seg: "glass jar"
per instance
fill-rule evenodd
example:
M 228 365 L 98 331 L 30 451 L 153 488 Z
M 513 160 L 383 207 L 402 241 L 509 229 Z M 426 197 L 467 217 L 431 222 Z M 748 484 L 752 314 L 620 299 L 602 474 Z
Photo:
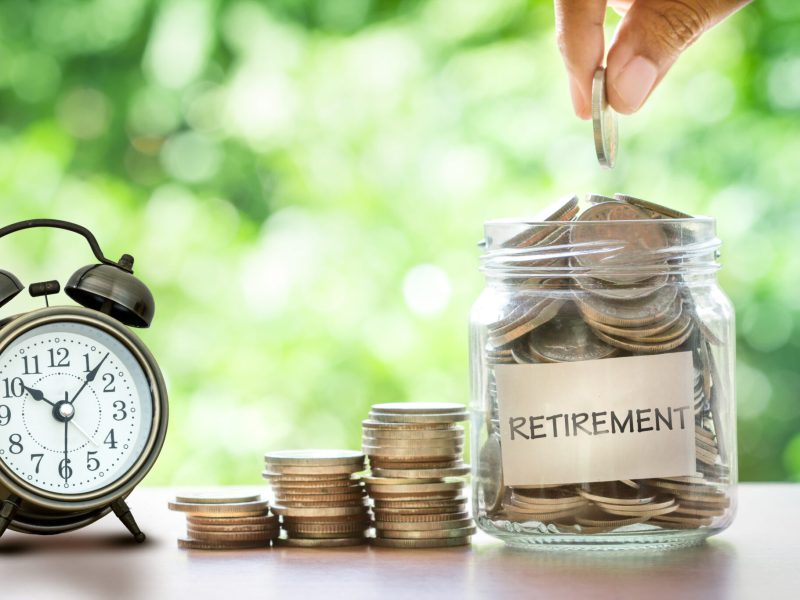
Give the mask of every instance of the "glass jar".
M 487 284 L 471 312 L 473 514 L 484 531 L 516 547 L 573 548 L 665 547 L 695 544 L 727 527 L 735 514 L 737 473 L 734 386 L 734 309 L 716 281 L 719 242 L 713 217 L 694 217 L 619 194 L 616 199 L 591 196 L 584 209 L 576 197 L 563 202 L 542 221 L 504 220 L 486 222 L 482 268 Z

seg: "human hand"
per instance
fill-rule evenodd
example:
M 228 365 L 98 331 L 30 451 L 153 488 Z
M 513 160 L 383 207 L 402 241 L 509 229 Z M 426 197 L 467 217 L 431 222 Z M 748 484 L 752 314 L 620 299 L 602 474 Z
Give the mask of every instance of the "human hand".
M 608 50 L 606 80 L 608 102 L 618 113 L 631 114 L 639 109 L 682 52 L 706 31 L 749 2 L 751 0 L 555 0 L 556 24 L 558 44 L 568 72 L 571 96 L 576 114 L 584 120 L 591 117 L 591 90 L 593 73 L 602 63 L 605 50 L 603 26 L 607 4 L 623 16 Z

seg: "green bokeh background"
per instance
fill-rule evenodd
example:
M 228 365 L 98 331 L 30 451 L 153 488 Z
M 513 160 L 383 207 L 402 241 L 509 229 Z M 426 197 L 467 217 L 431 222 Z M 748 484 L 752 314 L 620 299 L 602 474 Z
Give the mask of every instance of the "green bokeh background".
M 137 274 L 152 287 L 158 304 L 154 326 L 142 334 L 167 374 L 172 410 L 170 436 L 149 484 L 257 483 L 263 450 L 285 447 L 358 447 L 361 420 L 373 402 L 414 400 L 467 401 L 467 311 L 482 286 L 475 245 L 485 219 L 530 214 L 566 193 L 624 191 L 684 210 L 717 216 L 723 245 L 721 282 L 737 307 L 741 478 L 748 480 L 800 479 L 800 201 L 800 4 L 795 0 L 760 0 L 710 33 L 686 53 L 641 113 L 621 119 L 621 151 L 615 171 L 601 171 L 594 159 L 590 125 L 574 118 L 554 38 L 552 3 L 517 0 L 291 0 L 253 1 L 172 0 L 6 1 L 0 14 L 0 212 L 2 223 L 38 216 L 75 220 L 93 229 L 108 255 L 135 254 Z M 67 233 L 32 231 L 0 242 L 0 265 L 28 281 L 66 277 L 92 257 L 80 239 Z M 41 302 L 19 297 L 2 314 L 33 308 Z

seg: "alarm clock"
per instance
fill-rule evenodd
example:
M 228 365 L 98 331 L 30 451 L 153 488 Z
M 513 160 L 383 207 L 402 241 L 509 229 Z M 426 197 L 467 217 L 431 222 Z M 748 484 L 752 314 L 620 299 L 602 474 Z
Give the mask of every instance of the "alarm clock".
M 105 258 L 92 232 L 71 222 L 38 218 L 0 228 L 0 238 L 24 229 L 50 227 L 82 234 L 99 262 L 80 268 L 70 277 L 63 290 L 79 306 L 50 306 L 48 296 L 61 291 L 58 281 L 35 282 L 27 287 L 33 297 L 44 297 L 45 307 L 0 321 L 0 537 L 7 529 L 36 534 L 55 534 L 84 527 L 113 511 L 139 543 L 146 539 L 124 500 L 155 464 L 165 439 L 168 419 L 168 398 L 163 376 L 152 354 L 130 327 L 148 328 L 154 315 L 154 300 L 148 288 L 133 275 L 133 257 L 126 254 L 117 262 Z M 5 305 L 25 288 L 11 272 L 0 270 L 0 306 Z

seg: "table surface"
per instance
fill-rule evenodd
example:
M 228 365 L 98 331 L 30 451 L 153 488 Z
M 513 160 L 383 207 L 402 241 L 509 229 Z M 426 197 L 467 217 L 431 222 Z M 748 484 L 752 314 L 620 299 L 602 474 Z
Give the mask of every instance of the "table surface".
M 458 598 L 644 598 L 697 599 L 732 598 L 797 598 L 800 594 L 800 485 L 780 484 L 741 484 L 739 514 L 731 528 L 699 547 L 658 552 L 560 552 L 512 550 L 486 535 L 475 536 L 473 547 L 435 550 L 399 550 L 365 547 L 330 549 L 277 548 L 260 550 L 217 552 L 180 551 L 175 544 L 184 524 L 182 516 L 168 511 L 165 504 L 176 490 L 145 488 L 135 491 L 128 501 L 140 525 L 150 537 L 144 545 L 136 545 L 112 514 L 84 530 L 52 537 L 7 533 L 0 541 L 0 589 L 4 598 L 26 599 L 154 599 L 177 598 L 237 600 L 248 597 L 288 598 L 292 593 L 300 600 L 315 598 Z

